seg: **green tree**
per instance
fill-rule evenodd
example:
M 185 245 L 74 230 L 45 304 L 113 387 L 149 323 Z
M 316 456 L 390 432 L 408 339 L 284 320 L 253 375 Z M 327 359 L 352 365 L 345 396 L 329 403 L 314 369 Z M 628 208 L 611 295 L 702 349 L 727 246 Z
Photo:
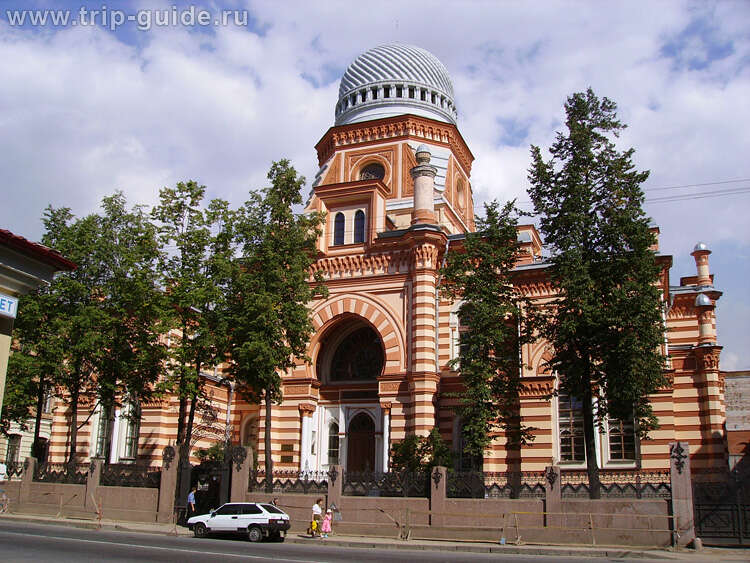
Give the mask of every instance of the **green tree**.
M 52 301 L 50 292 L 43 288 L 24 297 L 21 301 L 21 309 L 14 325 L 14 348 L 9 362 L 3 413 L 0 429 L 7 434 L 10 422 L 16 422 L 22 429 L 27 429 L 28 418 L 34 416 L 32 455 L 38 458 L 41 453 L 40 432 L 42 411 L 47 397 L 53 395 L 55 383 L 62 372 L 61 364 L 65 342 L 55 331 L 57 312 Z
M 558 295 L 546 318 L 544 332 L 554 349 L 549 365 L 560 376 L 560 388 L 581 400 L 583 407 L 585 447 L 591 497 L 598 498 L 600 494 L 599 472 L 595 452 L 595 427 L 602 428 L 609 417 L 624 420 L 634 418 L 640 433 L 644 435 L 658 424 L 646 396 L 666 383 L 661 346 L 664 332 L 658 283 L 660 269 L 652 249 L 656 241 L 642 207 L 644 196 L 641 187 L 649 173 L 636 170 L 632 161 L 633 148 L 618 153 L 613 140 L 626 127 L 616 118 L 616 104 L 607 98 L 600 99 L 589 89 L 569 96 L 565 105 L 567 134 L 559 133 L 550 149 L 551 159 L 545 162 L 539 147 L 531 146 L 532 165 L 529 171 L 530 195 L 539 218 L 540 229 L 551 250 L 551 276 Z
M 533 340 L 534 315 L 527 301 L 513 285 L 512 272 L 518 259 L 517 214 L 512 201 L 501 208 L 496 201 L 485 205 L 485 216 L 477 219 L 477 232 L 467 234 L 462 247 L 449 251 L 442 275 L 441 291 L 446 298 L 462 300 L 458 313 L 460 323 L 464 328 L 460 334 L 460 353 L 451 366 L 460 372 L 464 390 L 456 395 L 460 401 L 456 409 L 461 418 L 465 453 L 475 460 L 481 459 L 492 440 L 493 432 L 499 427 L 505 434 L 508 449 L 518 449 L 523 444 L 533 439 L 529 428 L 521 421 L 519 396 L 521 371 L 520 356 L 521 345 Z
M 141 206 L 136 206 L 128 211 L 124 195 L 120 191 L 102 200 L 102 212 L 98 217 L 98 242 L 95 249 L 96 265 L 101 274 L 97 291 L 102 297 L 97 303 L 103 313 L 101 332 L 106 350 L 97 365 L 97 384 L 102 413 L 114 413 L 115 407 L 130 403 L 129 416 L 139 419 L 141 402 L 149 400 L 155 390 L 155 385 L 164 371 L 166 348 L 159 337 L 166 331 L 164 294 L 157 284 L 157 269 L 159 250 L 155 227 Z
M 230 370 L 243 394 L 251 400 L 265 400 L 265 465 L 267 484 L 272 482 L 273 464 L 271 454 L 271 407 L 282 400 L 280 373 L 295 366 L 295 357 L 307 360 L 306 349 L 313 330 L 308 303 L 317 296 L 327 294 L 320 275 L 310 276 L 309 270 L 315 259 L 315 246 L 324 217 L 320 214 L 296 215 L 291 207 L 302 203 L 301 191 L 304 181 L 286 159 L 273 163 L 268 174 L 271 186 L 259 192 L 251 192 L 249 199 L 239 213 L 236 230 L 242 256 L 233 272 L 229 294 L 230 334 Z
M 160 192 L 160 203 L 152 210 L 152 217 L 158 221 L 158 236 L 161 247 L 165 250 L 160 257 L 160 271 L 170 313 L 171 327 L 178 329 L 177 341 L 170 349 L 172 368 L 160 387 L 164 391 L 174 392 L 179 399 L 177 443 L 181 468 L 188 461 L 196 411 L 203 390 L 201 371 L 223 360 L 226 344 L 227 326 L 223 302 L 227 293 L 226 284 L 233 251 L 232 234 L 232 215 L 225 201 L 217 199 L 211 201 L 207 208 L 202 207 L 206 188 L 192 181 L 178 183 L 175 188 L 163 188 Z
M 96 369 L 104 359 L 105 341 L 102 329 L 106 322 L 105 315 L 100 303 L 104 297 L 101 291 L 102 270 L 96 248 L 99 242 L 99 219 L 95 214 L 81 219 L 75 219 L 68 208 L 55 208 L 48 207 L 44 216 L 45 233 L 42 239 L 43 244 L 56 249 L 79 266 L 75 271 L 58 274 L 49 286 L 38 291 L 39 309 L 36 313 L 48 329 L 36 341 L 36 345 L 44 351 L 46 361 L 57 365 L 54 382 L 60 389 L 66 401 L 68 412 L 68 462 L 73 463 L 77 462 L 78 412 L 81 405 L 93 402 L 96 397 Z M 24 316 L 32 299 L 25 299 L 18 316 Z
M 428 436 L 421 437 L 411 433 L 403 440 L 392 445 L 391 452 L 391 470 L 414 472 L 425 471 L 429 474 L 434 466 L 452 467 L 453 457 L 449 447 L 441 438 L 438 428 L 433 428 Z

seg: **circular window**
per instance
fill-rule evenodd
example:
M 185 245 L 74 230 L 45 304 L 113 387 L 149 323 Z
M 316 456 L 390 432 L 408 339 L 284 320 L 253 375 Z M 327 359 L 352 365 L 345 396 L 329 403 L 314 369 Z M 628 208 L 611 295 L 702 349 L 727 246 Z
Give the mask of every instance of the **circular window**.
M 370 163 L 362 168 L 360 172 L 360 180 L 382 180 L 385 175 L 385 170 L 383 166 L 378 163 Z

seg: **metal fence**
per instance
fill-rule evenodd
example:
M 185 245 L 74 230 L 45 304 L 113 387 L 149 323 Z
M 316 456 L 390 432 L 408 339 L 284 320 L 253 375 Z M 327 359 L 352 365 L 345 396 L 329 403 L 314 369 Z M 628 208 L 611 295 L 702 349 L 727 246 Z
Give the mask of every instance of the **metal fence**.
M 87 480 L 87 476 L 89 469 L 89 463 L 45 463 L 37 466 L 33 479 L 33 481 L 51 483 L 80 484 L 85 484 Z
M 324 471 L 307 471 L 285 470 L 274 471 L 271 479 L 270 488 L 264 470 L 255 470 L 250 472 L 248 484 L 248 492 L 264 492 L 270 489 L 276 493 L 299 493 L 326 494 L 328 490 L 328 472 Z
M 449 470 L 447 474 L 446 497 L 452 498 L 545 498 L 544 480 L 545 476 L 544 471 L 532 472 L 509 471 L 505 472 L 453 471 Z
M 670 471 L 624 471 L 620 470 L 614 471 L 602 470 L 599 475 L 600 481 L 600 498 L 656 498 L 671 499 Z M 561 476 L 561 493 L 563 498 L 590 498 L 590 489 L 588 481 L 588 475 L 586 471 L 562 471 Z
M 8 480 L 21 480 L 24 468 L 23 462 L 8 462 L 6 465 L 6 474 Z
M 360 472 L 344 471 L 343 495 L 354 496 L 399 497 L 429 497 L 429 473 L 425 471 L 413 472 L 404 471 L 383 473 L 379 472 Z
M 725 469 L 692 469 L 694 517 L 697 535 L 710 545 L 750 545 L 750 468 L 744 466 L 732 471 Z
M 100 485 L 105 486 L 137 487 L 152 488 L 159 488 L 161 480 L 161 468 L 135 465 L 129 464 L 107 464 L 102 467 L 100 478 Z

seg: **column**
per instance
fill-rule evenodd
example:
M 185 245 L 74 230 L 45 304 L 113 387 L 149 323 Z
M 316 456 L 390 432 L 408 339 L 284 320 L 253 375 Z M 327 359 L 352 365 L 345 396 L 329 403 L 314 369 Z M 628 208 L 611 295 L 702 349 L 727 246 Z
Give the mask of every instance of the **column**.
M 389 401 L 388 403 L 381 403 L 381 408 L 383 415 L 383 429 L 382 452 L 382 472 L 389 472 L 389 461 L 390 439 L 390 413 L 392 405 Z
M 670 479 L 672 502 L 673 529 L 678 535 L 675 539 L 678 546 L 685 546 L 692 542 L 695 538 L 692 490 L 688 442 L 671 442 L 669 446 L 670 450 Z
M 306 471 L 311 469 L 309 465 L 310 445 L 310 439 L 311 431 L 310 427 L 312 415 L 315 409 L 314 405 L 306 403 L 303 403 L 298 406 L 301 417 L 300 463 L 300 471 Z
M 439 378 L 435 363 L 436 329 L 437 320 L 435 302 L 436 272 L 439 264 L 438 257 L 440 248 L 444 246 L 445 236 L 441 233 L 420 231 L 414 233 L 412 249 L 413 261 L 412 265 L 413 279 L 411 305 L 411 359 L 409 376 L 413 407 L 411 413 L 414 433 L 420 436 L 427 436 L 435 425 L 435 406 L 433 401 L 438 390 Z

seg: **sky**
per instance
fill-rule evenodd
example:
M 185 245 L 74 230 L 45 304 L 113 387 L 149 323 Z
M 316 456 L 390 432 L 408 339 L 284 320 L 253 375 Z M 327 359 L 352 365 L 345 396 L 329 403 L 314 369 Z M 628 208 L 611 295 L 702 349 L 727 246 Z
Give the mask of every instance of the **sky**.
M 270 162 L 287 157 L 311 182 L 318 168 L 314 146 L 332 124 L 340 77 L 357 55 L 377 45 L 396 41 L 424 47 L 442 61 L 453 79 L 459 128 L 475 157 L 471 178 L 475 203 L 516 198 L 523 209 L 531 207 L 526 193 L 530 145 L 549 147 L 563 123 L 565 98 L 588 87 L 618 103 L 618 115 L 628 127 L 618 142 L 619 149 L 635 148 L 634 164 L 652 173 L 644 185 L 647 213 L 661 229 L 660 252 L 674 256 L 671 283 L 696 272 L 691 252 L 698 240 L 708 244 L 716 287 L 724 293 L 716 309 L 723 370 L 750 370 L 750 220 L 750 1 L 513 2 L 509 1 L 357 2 L 348 1 L 108 2 L 0 1 L 0 227 L 36 241 L 43 235 L 42 217 L 45 207 L 70 207 L 77 217 L 95 211 L 103 197 L 121 189 L 130 203 L 154 204 L 160 188 L 191 178 L 207 186 L 207 197 L 223 197 L 236 206 L 244 202 L 249 189 L 263 187 Z M 69 10 L 54 15 L 64 20 L 31 23 L 32 10 Z M 199 25 L 203 9 L 211 21 Z

